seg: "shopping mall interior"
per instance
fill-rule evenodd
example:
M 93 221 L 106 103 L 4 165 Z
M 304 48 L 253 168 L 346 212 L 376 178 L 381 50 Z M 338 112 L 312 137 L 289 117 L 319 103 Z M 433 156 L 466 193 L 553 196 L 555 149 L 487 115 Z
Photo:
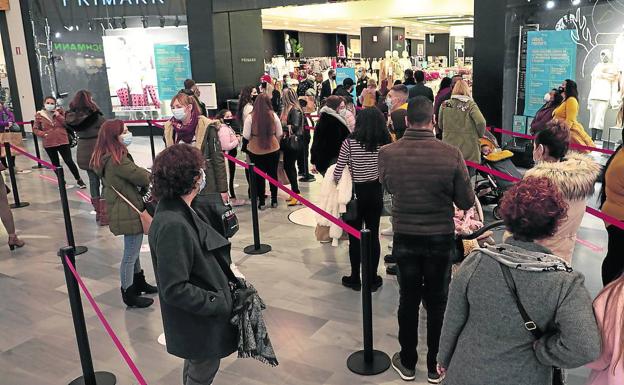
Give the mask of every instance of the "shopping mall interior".
M 397 385 L 412 380 L 415 384 L 556 384 L 554 367 L 563 367 L 567 385 L 624 384 L 624 162 L 621 148 L 624 112 L 624 0 L 0 0 L 0 385 Z M 530 266 L 542 267 L 513 273 L 527 310 L 545 313 L 529 321 L 519 311 L 504 274 L 479 269 L 494 251 L 502 252 L 515 239 L 513 228 L 536 218 L 517 218 L 519 211 L 531 211 L 509 197 L 550 162 L 572 167 L 549 175 L 551 191 L 538 201 L 539 188 L 527 192 L 522 198 L 540 208 L 559 197 L 568 233 L 550 232 L 553 247 L 570 246 L 566 257 L 526 240 L 537 249 L 512 256 L 539 254 Z M 194 204 L 185 215 L 195 221 L 196 232 L 162 224 L 178 218 L 158 205 L 156 183 L 166 173 L 179 184 L 170 188 L 184 198 L 203 188 L 216 198 L 209 219 Z M 253 153 L 258 100 L 270 100 L 282 136 L 275 129 L 268 136 L 275 149 Z M 157 161 L 185 142 L 203 150 L 205 168 L 192 175 L 192 185 L 182 192 L 189 171 L 183 160 L 160 166 Z M 258 290 L 237 314 L 231 307 L 247 292 L 235 290 L 229 270 Z M 422 97 L 410 98 L 413 91 L 430 87 L 429 123 L 413 120 Z M 431 216 L 455 227 L 441 253 L 435 242 L 445 232 L 429 232 Z M 341 133 L 335 153 L 320 139 L 328 118 Z M 106 179 L 106 159 L 132 168 L 132 176 Z M 227 331 L 236 329 L 238 340 L 227 353 L 214 353 Z M 320 156 L 346 168 L 339 179 L 320 167 Z M 448 346 L 454 311 L 463 311 L 457 339 Z M 401 145 L 407 146 L 401 158 L 382 166 L 382 157 Z M 414 135 L 427 135 L 430 148 L 407 148 Z M 349 283 L 379 257 L 377 274 Z M 408 263 L 397 257 L 418 261 L 416 284 L 410 285 Z M 470 209 L 460 210 L 461 186 L 470 191 Z M 115 188 L 137 196 L 135 213 Z M 613 271 L 616 283 L 605 296 L 605 269 Z M 340 205 L 340 180 L 349 177 L 348 197 Z M 144 280 L 158 287 L 158 294 L 139 289 L 136 282 Z M 431 211 L 414 208 L 414 200 L 430 199 Z M 374 163 L 358 165 L 359 153 L 374 154 Z M 265 168 L 268 152 L 275 155 L 276 174 Z M 485 327 L 470 316 L 490 310 Z M 383 118 L 381 133 L 361 134 Z M 374 205 L 367 200 L 367 183 L 375 184 Z M 406 346 L 418 346 L 408 370 Z M 540 227 L 559 214 L 545 209 Z M 432 350 L 445 351 L 456 359 L 444 362 Z M 454 150 L 460 162 L 437 161 Z M 172 270 L 180 288 L 165 287 Z M 408 287 L 419 293 L 408 309 Z M 468 236 L 485 228 L 492 230 L 476 240 Z M 444 265 L 435 283 L 431 266 Z M 186 353 L 192 344 L 211 353 Z M 292 109 L 302 112 L 297 123 L 290 122 Z M 587 313 L 591 319 L 589 330 L 578 315 Z M 232 260 L 229 268 L 218 258 L 221 252 Z M 545 330 L 536 339 L 530 322 Z M 112 120 L 123 121 L 119 132 L 113 133 Z M 466 156 L 465 145 L 476 147 L 474 157 Z M 344 91 L 335 109 L 329 99 Z M 86 106 L 75 96 L 87 89 Z M 460 133 L 453 139 L 451 113 Z M 354 170 L 375 178 L 362 182 Z M 192 329 L 213 333 L 189 337 Z M 420 167 L 411 168 L 413 158 L 421 158 Z M 183 253 L 196 244 L 189 261 Z M 406 331 L 406 312 L 414 325 Z M 405 171 L 393 184 L 395 170 Z M 374 140 L 373 152 L 363 140 Z M 405 224 L 402 209 L 414 227 Z

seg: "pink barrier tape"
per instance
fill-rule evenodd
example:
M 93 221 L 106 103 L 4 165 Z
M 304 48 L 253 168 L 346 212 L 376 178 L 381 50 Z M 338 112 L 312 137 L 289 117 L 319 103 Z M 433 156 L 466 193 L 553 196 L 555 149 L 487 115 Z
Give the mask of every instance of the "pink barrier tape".
M 141 123 L 146 124 L 148 123 L 148 120 L 129 120 L 125 121 L 122 121 L 126 124 L 137 124 Z M 149 120 L 153 123 L 159 123 L 166 122 L 169 120 L 167 119 L 161 119 L 159 120 Z
M 20 125 L 30 125 L 33 123 L 31 122 L 15 122 L 15 124 Z
M 76 191 L 76 194 L 86 202 L 89 203 L 91 203 L 91 197 L 85 193 L 84 193 L 81 191 Z
M 603 148 L 585 146 L 577 144 L 570 144 L 571 148 L 585 151 L 589 151 L 598 152 L 610 155 L 615 153 L 615 151 L 607 149 L 601 149 Z M 514 137 L 518 137 L 531 140 L 535 139 L 535 136 L 524 134 L 498 128 L 493 128 L 489 127 L 488 129 L 498 133 L 503 133 L 501 134 L 509 135 Z
M 299 201 L 306 206 L 333 223 L 340 227 L 345 231 L 357 239 L 361 239 L 361 233 L 356 229 L 331 215 L 298 194 L 294 192 L 258 168 L 254 168 L 254 170 L 258 175 Z M 226 158 L 233 161 L 242 167 L 248 168 L 250 166 L 228 154 L 224 154 Z
M 581 239 L 578 238 L 576 239 L 577 243 L 578 243 L 586 247 L 595 252 L 603 252 L 604 250 L 603 248 L 596 245 L 588 241 Z
M 119 340 L 117 336 L 108 322 L 91 294 L 67 256 L 65 256 L 65 260 L 69 268 L 76 279 L 85 296 L 90 303 L 100 321 L 132 372 L 138 381 L 140 385 L 147 385 L 146 381 L 129 355 Z
M 162 129 L 166 128 L 162 125 L 155 123 L 152 124 L 152 125 L 157 128 Z
M 13 145 L 11 145 L 11 148 L 17 152 L 25 156 L 49 169 L 55 171 L 57 167 L 48 162 L 36 157 L 36 156 L 30 154 L 24 150 L 20 148 Z
M 39 175 L 40 178 L 50 182 L 54 184 L 58 184 L 58 180 L 55 178 L 49 176 L 43 175 Z
M 470 161 L 465 161 L 466 165 L 470 167 L 487 173 L 508 181 L 515 182 L 519 181 L 520 179 L 514 177 L 504 173 Z
M 619 220 L 600 211 L 593 208 L 587 207 L 586 210 L 589 213 L 602 220 L 606 223 L 613 225 L 623 230 L 624 230 L 624 222 L 620 221 Z

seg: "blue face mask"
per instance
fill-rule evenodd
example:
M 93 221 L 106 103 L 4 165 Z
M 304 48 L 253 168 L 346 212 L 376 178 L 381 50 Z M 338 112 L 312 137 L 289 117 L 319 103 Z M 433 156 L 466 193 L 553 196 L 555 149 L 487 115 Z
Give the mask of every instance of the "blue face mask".
M 132 144 L 132 142 L 133 136 L 131 132 L 126 133 L 128 134 L 122 134 L 120 137 L 123 144 L 127 147 Z

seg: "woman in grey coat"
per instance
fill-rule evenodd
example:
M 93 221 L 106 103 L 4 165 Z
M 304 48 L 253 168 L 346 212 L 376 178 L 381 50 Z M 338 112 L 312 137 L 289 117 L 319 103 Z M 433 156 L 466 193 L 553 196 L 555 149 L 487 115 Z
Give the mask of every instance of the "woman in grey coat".
M 153 193 L 160 200 L 149 233 L 149 240 L 156 278 L 159 288 L 159 296 L 168 353 L 184 359 L 183 385 L 210 385 L 217 373 L 221 360 L 237 350 L 237 328 L 231 324 L 232 300 L 228 279 L 217 261 L 217 254 L 229 261 L 230 244 L 208 224 L 202 221 L 190 206 L 192 201 L 207 184 L 203 169 L 205 161 L 200 150 L 192 146 L 178 144 L 166 148 L 155 160 L 153 167 Z
M 600 355 L 600 338 L 593 313 L 590 295 L 584 286 L 584 277 L 570 268 L 565 261 L 551 254 L 549 250 L 532 241 L 553 235 L 566 214 L 567 206 L 563 197 L 552 182 L 545 178 L 529 177 L 508 190 L 501 203 L 501 211 L 507 230 L 513 234 L 507 243 L 476 250 L 463 263 L 451 284 L 438 353 L 438 371 L 446 377 L 444 385 L 473 385 L 494 384 L 517 385 L 546 385 L 552 383 L 552 367 L 576 368 L 594 360 Z M 503 273 L 506 268 L 510 271 L 519 298 L 530 318 L 545 335 L 536 340 L 523 319 Z

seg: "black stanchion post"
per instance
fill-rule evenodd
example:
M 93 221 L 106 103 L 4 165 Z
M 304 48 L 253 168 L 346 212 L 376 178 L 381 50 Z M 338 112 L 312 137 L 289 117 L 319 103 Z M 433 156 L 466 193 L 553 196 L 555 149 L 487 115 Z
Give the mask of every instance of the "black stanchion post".
M 35 150 L 36 157 L 41 160 L 41 155 L 38 140 L 38 139 L 33 130 L 32 134 Z M 31 167 L 34 169 L 40 169 L 44 167 L 41 163 L 37 162 L 37 165 Z M 34 121 L 31 120 L 31 130 L 34 126 Z
M 5 153 L 5 158 L 7 162 L 12 189 L 12 193 L 14 198 L 14 204 L 9 205 L 12 208 L 21 208 L 29 206 L 29 202 L 21 202 L 20 200 L 16 178 L 15 173 L 15 164 L 14 159 L 12 155 L 10 143 L 6 142 L 4 143 Z
M 20 130 L 22 137 L 22 139 L 25 139 L 26 138 L 26 134 L 25 127 L 26 123 L 23 123 L 18 126 L 20 126 Z
M 80 255 L 85 253 L 89 250 L 84 246 L 76 246 L 74 237 L 73 228 L 71 220 L 70 212 L 65 182 L 64 171 L 62 167 L 57 167 L 55 171 L 57 175 L 60 196 L 64 220 L 67 239 L 69 245 L 75 250 L 74 255 Z
M 153 163 L 154 161 L 156 156 L 154 138 L 154 129 L 153 124 L 151 120 L 147 120 L 148 126 L 149 126 L 150 144 L 152 160 Z
M 252 218 L 254 244 L 249 246 L 245 247 L 244 252 L 251 255 L 258 255 L 270 252 L 272 250 L 271 245 L 261 244 L 260 240 L 260 236 L 258 216 L 258 200 L 256 184 L 256 178 L 258 178 L 254 170 L 255 166 L 252 162 L 249 166 L 249 179 L 251 200 Z
M 385 372 L 390 366 L 390 358 L 386 353 L 379 351 L 373 349 L 373 332 L 372 309 L 372 301 L 371 284 L 374 276 L 377 276 L 371 270 L 371 253 L 372 249 L 371 232 L 367 229 L 362 229 L 361 236 L 362 290 L 363 326 L 363 340 L 364 350 L 359 351 L 350 355 L 347 361 L 347 367 L 354 373 L 361 375 L 376 375 Z
M 116 378 L 112 373 L 106 372 L 94 372 L 85 319 L 82 304 L 78 283 L 69 267 L 67 260 L 75 267 L 74 247 L 65 247 L 60 249 L 59 253 L 64 270 L 69 299 L 78 348 L 79 352 L 83 375 L 71 381 L 69 385 L 116 385 Z

